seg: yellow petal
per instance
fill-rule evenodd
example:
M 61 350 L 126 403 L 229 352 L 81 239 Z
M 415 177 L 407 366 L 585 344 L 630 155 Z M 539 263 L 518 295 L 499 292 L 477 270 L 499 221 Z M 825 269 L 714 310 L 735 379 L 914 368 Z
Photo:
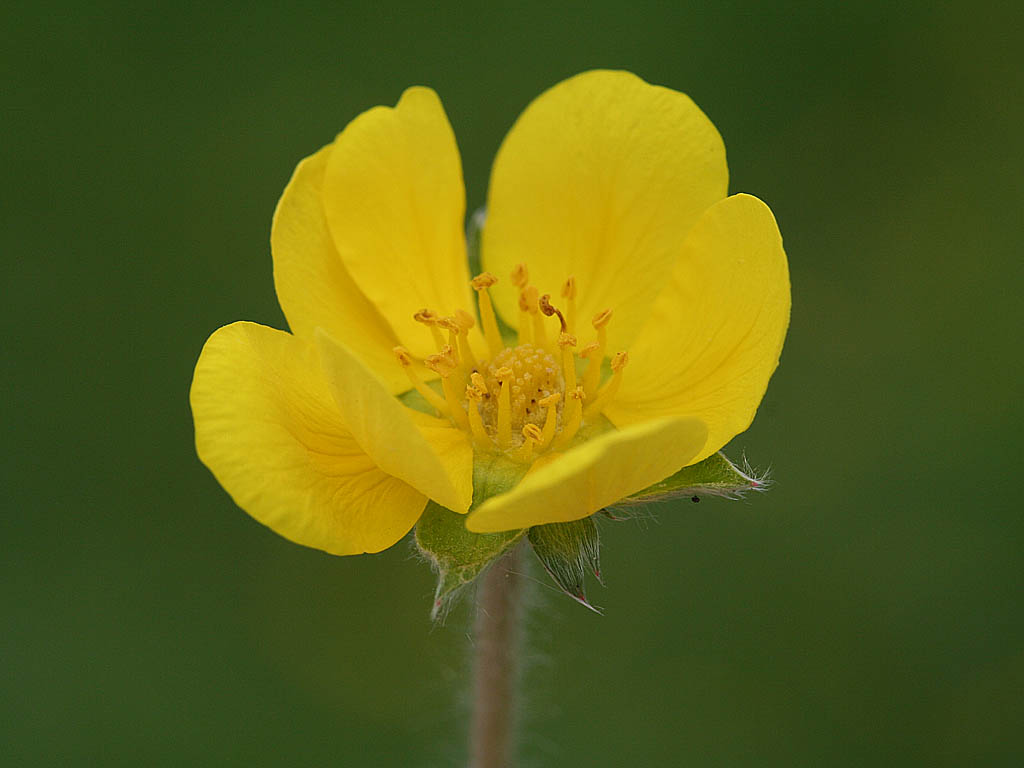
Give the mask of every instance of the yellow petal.
M 779 359 L 790 315 L 790 289 L 787 262 L 778 228 L 769 207 L 755 197 L 740 194 L 725 199 L 708 210 L 688 236 L 670 280 L 652 308 L 651 317 L 630 349 L 630 364 L 625 371 L 617 397 L 604 412 L 617 427 L 665 415 L 695 415 L 708 425 L 709 440 L 695 462 L 716 452 L 751 423 Z
M 556 296 L 568 276 L 576 277 L 578 317 L 585 321 L 602 309 L 613 308 L 616 316 L 608 328 L 611 348 L 625 347 L 638 330 L 678 254 L 678 247 L 703 210 L 727 194 L 727 178 L 724 144 L 712 123 L 685 94 L 649 84 L 628 72 L 591 71 L 562 82 L 538 97 L 514 124 L 496 158 L 490 182 L 487 219 L 483 232 L 482 256 L 485 270 L 507 276 L 520 261 L 528 264 L 531 281 L 542 291 Z M 508 323 L 518 323 L 517 292 L 507 279 L 491 289 L 503 317 Z
M 402 481 L 383 473 L 357 444 L 343 422 L 322 376 L 315 347 L 310 341 L 252 323 L 236 323 L 217 330 L 206 343 L 197 364 L 190 393 L 198 455 L 240 507 L 262 523 L 294 542 L 340 555 L 382 551 L 402 538 L 417 521 L 426 503 L 426 497 Z
M 336 138 L 327 163 L 323 199 L 327 220 L 336 248 L 356 284 L 387 319 L 403 344 L 420 357 L 436 351 L 427 330 L 413 320 L 413 314 L 424 307 L 449 316 L 460 308 L 472 312 L 464 231 L 465 197 L 460 159 L 453 132 L 437 95 L 426 87 L 407 89 L 395 108 L 376 107 L 359 116 Z
M 327 147 L 299 163 L 275 210 L 271 236 L 275 284 L 279 301 L 293 334 L 311 338 L 315 327 L 323 327 L 334 337 L 345 340 L 351 349 L 396 393 L 409 389 L 409 381 L 390 350 L 399 343 L 386 320 L 356 285 L 337 252 L 327 226 L 322 199 L 324 175 L 331 148 Z
M 360 446 L 384 471 L 401 479 L 443 506 L 461 513 L 467 512 L 472 499 L 472 474 L 473 452 L 469 436 L 446 421 L 411 410 L 395 399 L 350 350 L 320 329 L 315 334 L 323 368 L 331 391 L 349 429 Z
M 583 518 L 665 478 L 688 464 L 704 445 L 707 434 L 705 426 L 696 419 L 668 418 L 605 433 L 562 454 L 548 454 L 538 461 L 522 481 L 510 491 L 487 500 L 470 514 L 466 523 L 469 530 L 482 533 L 516 529 Z

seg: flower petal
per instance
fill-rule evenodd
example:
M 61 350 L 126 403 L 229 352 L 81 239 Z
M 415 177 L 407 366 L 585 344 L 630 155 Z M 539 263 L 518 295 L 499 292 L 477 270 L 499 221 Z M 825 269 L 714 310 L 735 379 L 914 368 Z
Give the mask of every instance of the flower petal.
M 558 522 L 567 522 L 585 517 L 669 476 L 690 462 L 703 448 L 707 434 L 706 427 L 697 419 L 668 418 L 605 433 L 562 454 L 549 454 L 541 458 L 519 484 L 510 491 L 487 500 L 470 514 L 466 523 L 468 530 L 480 533 L 496 532 Z
M 421 357 L 435 351 L 429 332 L 413 320 L 414 313 L 425 307 L 449 316 L 459 308 L 472 312 L 464 230 L 465 196 L 460 158 L 452 130 L 436 92 L 419 87 L 406 90 L 395 108 L 375 107 L 353 120 L 335 140 L 327 164 L 323 190 L 324 209 L 335 246 L 354 281 L 388 321 L 404 345 Z
M 677 256 L 679 245 L 703 210 L 726 195 L 728 176 L 723 142 L 712 123 L 685 94 L 649 84 L 627 71 L 590 71 L 561 82 L 537 98 L 512 127 L 495 160 L 490 183 L 482 256 L 485 268 L 504 279 L 521 261 L 527 263 L 533 284 L 554 296 L 570 274 L 577 278 L 579 317 L 586 320 L 607 307 L 616 311 L 608 333 L 613 348 L 626 346 L 638 330 Z M 507 279 L 491 289 L 505 321 L 516 324 L 518 293 Z
M 206 343 L 197 364 L 190 394 L 199 456 L 238 505 L 263 524 L 292 541 L 339 555 L 381 551 L 401 539 L 417 521 L 428 499 L 403 481 L 383 473 L 356 443 L 341 418 L 320 371 L 315 347 L 308 341 L 257 324 L 240 322 L 218 329 Z
M 438 503 L 457 512 L 465 513 L 471 504 L 473 452 L 469 436 L 446 421 L 414 411 L 400 404 L 347 347 L 332 338 L 319 328 L 315 335 L 328 385 L 356 441 L 383 470 L 403 480 Z
M 791 299 L 787 262 L 778 228 L 769 207 L 755 197 L 741 194 L 729 197 L 709 209 L 687 237 L 674 273 L 653 307 L 650 318 L 630 349 L 630 360 L 616 398 L 604 411 L 618 427 L 666 415 L 686 415 L 698 417 L 708 425 L 709 440 L 693 462 L 704 460 L 749 426 L 777 365 L 788 325 Z
M 355 283 L 338 254 L 328 228 L 322 201 L 324 174 L 332 147 L 326 147 L 299 163 L 279 202 L 274 217 L 271 234 L 275 284 L 279 301 L 293 334 L 310 338 L 316 326 L 323 327 L 336 338 L 344 339 L 350 347 L 387 385 L 391 392 L 396 393 L 409 389 L 408 379 L 390 351 L 399 343 L 390 325 Z

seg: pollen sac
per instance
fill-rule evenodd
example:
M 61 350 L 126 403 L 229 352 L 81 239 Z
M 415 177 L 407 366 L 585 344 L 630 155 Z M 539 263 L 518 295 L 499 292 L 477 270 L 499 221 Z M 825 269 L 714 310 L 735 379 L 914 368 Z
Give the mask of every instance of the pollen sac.
M 511 432 L 521 441 L 522 429 L 527 425 L 543 426 L 549 405 L 542 405 L 540 401 L 549 398 L 552 394 L 561 393 L 565 385 L 559 362 L 547 351 L 527 343 L 513 348 L 506 348 L 488 363 L 483 373 L 487 394 L 481 406 L 481 415 L 484 423 L 491 432 L 496 429 L 499 403 L 497 395 L 503 385 L 509 388 Z M 511 375 L 501 375 L 504 385 L 499 380 L 499 371 L 504 368 L 511 370 Z M 560 410 L 562 404 L 558 402 L 553 406 Z

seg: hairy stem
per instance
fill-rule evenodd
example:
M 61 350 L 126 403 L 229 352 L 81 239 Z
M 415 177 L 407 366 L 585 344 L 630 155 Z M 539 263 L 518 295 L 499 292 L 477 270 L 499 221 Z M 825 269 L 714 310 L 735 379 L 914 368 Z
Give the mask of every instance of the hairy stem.
M 523 548 L 518 546 L 488 569 L 481 578 L 477 599 L 477 612 L 474 630 L 474 674 L 473 707 L 470 735 L 470 768 L 511 768 L 513 757 L 513 727 L 520 641 Z

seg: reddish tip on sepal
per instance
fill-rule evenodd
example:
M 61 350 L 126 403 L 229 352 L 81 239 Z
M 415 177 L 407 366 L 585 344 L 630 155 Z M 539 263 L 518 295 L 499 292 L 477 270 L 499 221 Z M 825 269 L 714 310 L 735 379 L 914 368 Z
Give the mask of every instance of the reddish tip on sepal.
M 565 593 L 580 604 L 598 615 L 603 615 L 603 609 L 597 607 L 590 603 L 585 594 L 581 589 L 578 593 L 568 592 Z

